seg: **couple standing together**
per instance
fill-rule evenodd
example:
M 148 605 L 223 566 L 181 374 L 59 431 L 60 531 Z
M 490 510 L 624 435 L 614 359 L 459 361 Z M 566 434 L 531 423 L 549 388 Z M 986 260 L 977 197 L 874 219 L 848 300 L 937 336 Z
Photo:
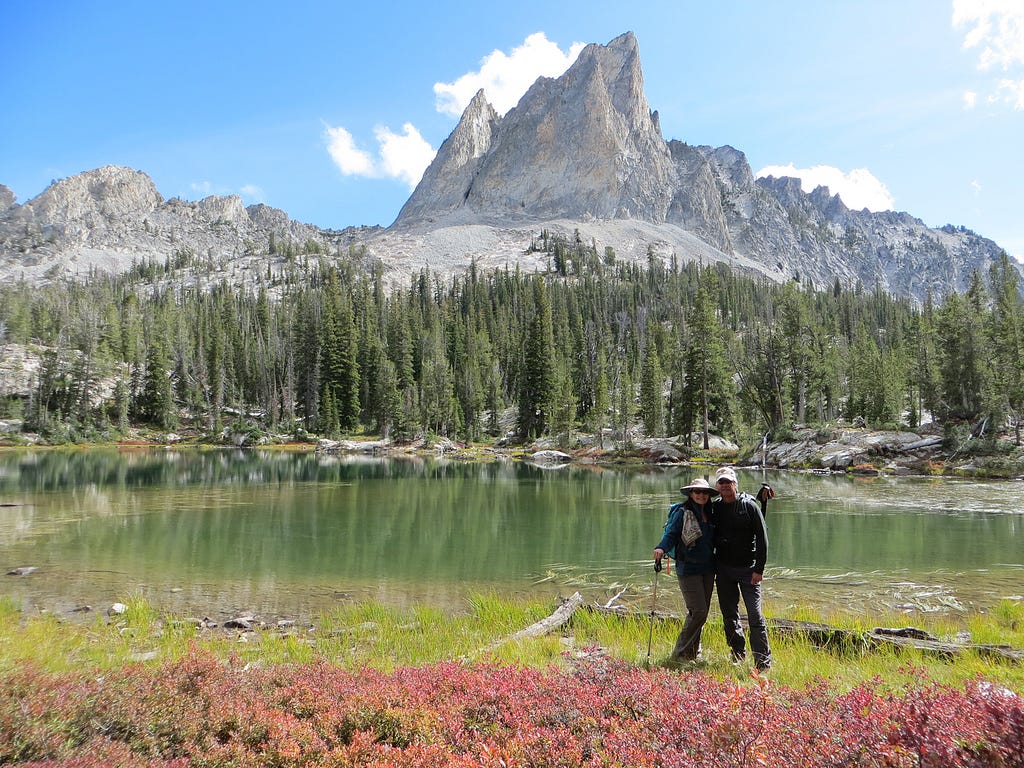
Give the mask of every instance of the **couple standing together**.
M 723 467 L 716 471 L 714 488 L 702 477 L 679 490 L 687 495 L 679 514 L 674 515 L 654 553 L 657 570 L 665 554 L 674 548 L 677 562 L 677 577 L 687 610 L 687 615 L 670 660 L 676 664 L 696 660 L 700 649 L 701 633 L 709 612 L 713 590 L 716 583 L 726 638 L 736 662 L 745 658 L 745 637 L 739 614 L 739 603 L 742 596 L 748 619 L 751 649 L 756 667 L 762 671 L 771 667 L 771 656 L 762 606 L 761 585 L 767 554 L 768 540 L 764 514 L 754 497 L 738 491 L 736 472 L 730 467 Z M 758 496 L 765 502 L 775 494 L 769 486 L 763 486 Z M 711 501 L 716 492 L 720 497 Z

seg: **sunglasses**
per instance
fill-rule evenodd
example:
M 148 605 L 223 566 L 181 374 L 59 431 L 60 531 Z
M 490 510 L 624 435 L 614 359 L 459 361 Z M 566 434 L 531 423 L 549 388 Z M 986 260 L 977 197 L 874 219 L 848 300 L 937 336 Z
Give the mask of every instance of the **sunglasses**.
M 725 479 L 719 479 L 716 484 L 719 485 L 730 485 L 734 484 L 734 481 Z
M 696 490 L 696 489 L 689 492 L 692 494 L 705 494 L 710 495 L 712 491 L 708 490 Z

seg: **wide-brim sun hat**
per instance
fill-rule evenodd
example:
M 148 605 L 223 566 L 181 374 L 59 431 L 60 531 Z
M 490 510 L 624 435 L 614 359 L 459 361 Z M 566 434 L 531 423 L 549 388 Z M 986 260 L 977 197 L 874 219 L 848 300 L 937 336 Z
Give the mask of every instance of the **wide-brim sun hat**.
M 695 490 L 705 490 L 710 492 L 714 492 L 714 488 L 709 484 L 705 478 L 701 477 L 695 479 L 688 485 L 680 488 L 680 491 L 687 494 Z

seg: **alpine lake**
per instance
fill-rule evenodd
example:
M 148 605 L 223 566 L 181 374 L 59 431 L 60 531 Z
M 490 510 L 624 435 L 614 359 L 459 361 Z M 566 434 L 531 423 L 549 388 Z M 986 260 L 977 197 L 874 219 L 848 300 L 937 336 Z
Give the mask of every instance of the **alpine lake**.
M 70 618 L 103 613 L 114 603 L 140 597 L 165 614 L 220 619 L 239 614 L 306 620 L 347 602 L 373 601 L 405 607 L 422 603 L 458 612 L 474 594 L 552 598 L 580 591 L 587 600 L 647 610 L 658 577 L 667 610 L 682 611 L 674 576 L 654 575 L 651 558 L 671 503 L 681 498 L 678 488 L 714 467 L 615 469 L 593 466 L 542 467 L 519 461 L 468 462 L 429 457 L 380 457 L 291 451 L 91 448 L 71 450 L 11 450 L 0 453 L 0 564 L 4 594 L 29 614 L 44 612 Z M 780 617 L 804 607 L 823 613 L 981 611 L 1003 599 L 1024 600 L 1024 483 L 929 477 L 874 477 L 740 470 L 740 488 L 752 493 L 765 480 L 778 492 L 768 509 L 769 559 L 764 585 L 766 612 Z

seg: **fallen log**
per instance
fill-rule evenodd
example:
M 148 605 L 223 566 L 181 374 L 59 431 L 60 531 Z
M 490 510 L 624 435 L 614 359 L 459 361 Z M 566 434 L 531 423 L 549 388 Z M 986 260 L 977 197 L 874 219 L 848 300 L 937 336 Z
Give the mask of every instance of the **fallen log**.
M 817 647 L 839 649 L 859 652 L 886 647 L 910 648 L 948 660 L 967 652 L 974 652 L 983 656 L 1020 663 L 1024 662 L 1024 650 L 1016 649 L 1011 646 L 952 642 L 942 640 L 918 628 L 911 627 L 893 628 L 876 627 L 866 632 L 842 629 L 821 624 L 775 619 L 768 619 L 769 630 L 781 635 L 803 637 Z
M 906 630 L 897 630 L 882 628 L 874 628 L 868 633 L 871 640 L 881 645 L 889 644 L 901 647 L 910 647 L 942 657 L 951 658 L 966 651 L 972 651 L 981 656 L 1024 663 L 1024 650 L 1005 645 L 958 643 L 943 641 L 919 630 L 914 630 L 908 634 Z
M 836 627 L 818 623 L 769 618 L 767 622 L 770 633 L 778 636 L 805 639 L 814 647 L 841 652 L 862 653 L 887 647 L 909 648 L 948 660 L 967 652 L 974 652 L 981 656 L 1016 663 L 1024 663 L 1024 650 L 1005 645 L 961 643 L 942 640 L 920 629 L 912 627 L 892 628 L 875 627 L 867 632 Z M 621 607 L 606 608 L 588 605 L 586 609 L 625 617 L 650 618 L 651 614 L 625 610 Z M 679 615 L 658 612 L 654 617 L 660 620 L 674 619 L 681 620 Z M 746 625 L 745 616 L 740 619 Z
M 470 658 L 479 654 L 491 651 L 505 644 L 529 638 L 538 637 L 551 633 L 568 623 L 575 611 L 585 603 L 580 593 L 576 592 L 562 603 L 553 613 L 541 620 L 517 632 L 495 641 L 471 654 Z
M 549 616 L 503 639 L 499 643 L 504 643 L 531 637 L 538 637 L 549 633 L 559 628 L 568 622 L 576 610 L 583 605 L 583 599 L 578 591 L 566 600 Z

